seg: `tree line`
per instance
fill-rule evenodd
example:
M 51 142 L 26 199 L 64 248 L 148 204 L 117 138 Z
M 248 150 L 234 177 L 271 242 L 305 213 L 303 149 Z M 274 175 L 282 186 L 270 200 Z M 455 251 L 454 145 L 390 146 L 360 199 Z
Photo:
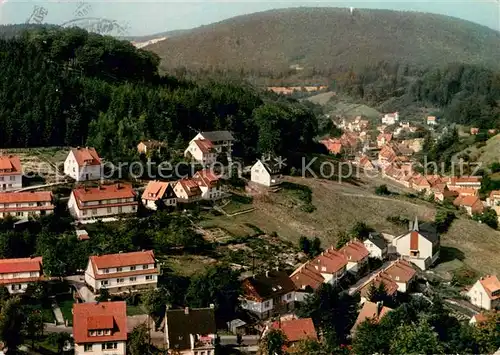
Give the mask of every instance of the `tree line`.
M 103 156 L 109 159 L 129 157 L 140 139 L 159 139 L 171 145 L 189 140 L 200 130 L 228 130 L 233 132 L 237 141 L 236 154 L 252 158 L 268 151 L 283 155 L 288 151 L 308 151 L 317 132 L 317 120 L 311 109 L 295 100 L 286 99 L 259 92 L 251 87 L 227 81 L 188 81 L 158 74 L 159 59 L 155 54 L 134 47 L 128 42 L 90 33 L 78 28 L 62 29 L 48 27 L 29 31 L 10 39 L 0 39 L 0 70 L 3 80 L 0 89 L 0 148 L 46 146 L 95 146 Z

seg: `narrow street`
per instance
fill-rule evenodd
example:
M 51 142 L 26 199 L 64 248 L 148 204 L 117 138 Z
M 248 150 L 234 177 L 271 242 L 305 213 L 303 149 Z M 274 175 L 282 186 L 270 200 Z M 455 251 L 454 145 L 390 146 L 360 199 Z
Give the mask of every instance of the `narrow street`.
M 349 288 L 348 293 L 349 291 L 349 295 L 353 295 L 359 287 L 360 287 L 369 280 L 372 276 L 386 268 L 394 261 L 390 260 L 383 263 L 382 266 L 371 272 L 356 282 L 353 286 Z

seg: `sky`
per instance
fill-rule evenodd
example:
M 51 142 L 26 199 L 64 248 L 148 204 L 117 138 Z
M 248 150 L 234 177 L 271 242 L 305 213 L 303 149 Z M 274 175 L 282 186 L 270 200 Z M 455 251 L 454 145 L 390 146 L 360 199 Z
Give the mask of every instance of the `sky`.
M 401 0 L 393 1 L 389 0 L 317 1 L 299 1 L 253 0 L 241 1 L 227 0 L 223 1 L 205 0 L 190 1 L 172 0 L 150 0 L 136 1 L 114 0 L 103 1 L 91 0 L 43 0 L 0 0 L 0 24 L 7 24 L 31 22 L 51 23 L 60 25 L 70 22 L 83 27 L 92 25 L 100 31 L 112 31 L 108 34 L 117 34 L 133 36 L 148 35 L 171 30 L 191 28 L 220 21 L 230 17 L 277 8 L 308 6 L 374 8 L 437 13 L 457 17 L 478 23 L 500 31 L 500 0 L 453 1 L 447 0 L 427 0 L 415 1 Z M 113 27 L 99 25 L 103 18 L 113 23 Z M 80 8 L 80 14 L 75 11 Z

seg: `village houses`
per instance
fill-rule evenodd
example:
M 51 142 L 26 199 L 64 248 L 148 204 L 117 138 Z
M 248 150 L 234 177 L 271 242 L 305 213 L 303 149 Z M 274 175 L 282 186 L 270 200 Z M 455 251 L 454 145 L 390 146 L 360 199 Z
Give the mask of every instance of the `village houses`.
M 68 201 L 68 208 L 71 214 L 75 219 L 80 220 L 99 219 L 124 214 L 132 214 L 137 212 L 138 203 L 136 200 L 136 195 L 131 185 L 119 183 L 111 185 L 101 185 L 97 187 L 79 187 L 73 190 Z
M 362 285 L 357 290 L 360 294 L 360 303 L 362 304 L 368 301 L 370 296 L 370 291 L 372 287 L 379 289 L 381 284 L 385 285 L 384 286 L 385 292 L 388 297 L 395 299 L 397 295 L 398 290 L 398 286 L 386 272 L 380 271 L 371 277 L 367 282 Z
M 380 133 L 377 138 L 377 146 L 380 148 L 384 146 L 386 144 L 392 141 L 392 134 L 390 133 Z
M 161 149 L 166 147 L 166 143 L 164 142 L 159 141 L 155 140 L 143 140 L 138 143 L 137 148 L 139 154 L 151 155 L 155 150 L 157 153 L 161 153 Z
M 85 282 L 94 293 L 99 293 L 101 289 L 106 289 L 112 294 L 116 294 L 141 290 L 146 289 L 156 288 L 158 279 L 159 271 L 155 260 L 153 251 L 142 251 L 136 252 L 109 254 L 98 256 L 90 256 L 85 273 Z
M 44 192 L 36 192 L 33 191 L 29 192 L 10 192 L 0 193 L 0 218 L 11 216 L 20 219 L 25 219 L 29 217 L 40 216 L 52 214 L 54 210 L 53 197 L 52 193 L 48 191 Z
M 158 204 L 161 203 L 166 207 L 175 207 L 177 204 L 177 196 L 176 196 L 173 188 L 173 184 L 168 182 L 154 181 L 150 181 L 146 187 L 141 197 L 143 205 L 147 208 L 153 210 L 158 210 Z
M 487 275 L 480 278 L 470 289 L 467 293 L 471 303 L 474 305 L 487 310 L 500 309 L 500 281 L 496 275 Z
M 382 124 L 390 125 L 394 125 L 395 123 L 399 121 L 399 113 L 397 112 L 393 112 L 395 113 L 391 113 L 385 114 L 382 118 Z
M 192 179 L 199 187 L 201 191 L 201 198 L 207 200 L 217 200 L 222 198 L 222 186 L 219 178 L 212 170 L 208 169 L 204 169 L 196 172 Z
M 276 321 L 267 326 L 265 330 L 262 335 L 264 338 L 271 329 L 278 329 L 282 331 L 286 337 L 286 342 L 284 346 L 288 353 L 293 353 L 294 348 L 298 342 L 306 340 L 313 340 L 318 341 L 318 336 L 313 322 L 311 318 L 303 318 L 299 319 L 291 319 Z
M 186 307 L 183 309 L 169 309 L 168 306 L 165 314 L 165 343 L 169 354 L 194 355 L 215 355 L 215 348 L 217 335 L 214 306 L 210 304 L 210 308 L 192 308 Z
M 214 164 L 217 158 L 217 153 L 211 141 L 204 139 L 193 139 L 189 144 L 187 148 L 184 153 L 184 156 L 197 162 L 204 166 L 208 166 Z
M 64 163 L 64 174 L 72 178 L 77 182 L 102 179 L 103 173 L 103 168 L 101 159 L 94 148 L 84 147 L 78 147 L 76 148 L 71 148 L 69 153 Z
M 337 251 L 345 256 L 346 260 L 347 260 L 346 271 L 356 275 L 358 273 L 366 266 L 368 262 L 369 252 L 363 243 L 357 240 L 352 240 L 354 241 L 349 241 L 341 248 Z
M 282 182 L 282 178 L 280 172 L 279 166 L 272 161 L 257 160 L 257 162 L 252 166 L 251 171 L 251 181 L 258 184 L 268 187 L 272 187 L 278 185 Z
M 426 120 L 427 125 L 432 126 L 438 125 L 437 124 L 437 120 L 436 116 L 428 116 Z
M 476 213 L 483 213 L 485 208 L 482 202 L 479 198 L 478 196 L 463 196 L 459 195 L 453 202 L 454 205 L 458 207 L 464 208 L 469 215 L 471 216 Z
M 386 241 L 381 234 L 371 232 L 368 237 L 363 243 L 365 247 L 369 253 L 369 257 L 381 259 L 385 259 L 387 255 L 388 251 L 388 245 Z
M 297 301 L 301 301 L 314 290 L 315 290 L 323 283 L 335 284 L 341 280 L 346 274 L 348 261 L 346 255 L 330 247 L 312 260 L 303 264 L 290 275 L 290 278 L 295 285 L 297 291 L 296 296 Z
M 23 175 L 21 163 L 19 157 L 12 155 L 0 155 L 0 192 L 12 191 L 17 190 L 22 188 L 22 177 Z
M 228 131 L 212 131 L 208 132 L 201 132 L 196 135 L 190 142 L 190 143 L 196 140 L 205 140 L 210 142 L 217 155 L 225 154 L 229 160 L 232 155 L 234 140 L 235 140 L 232 134 Z
M 288 276 L 286 272 L 279 270 L 269 270 L 264 273 L 255 275 L 247 278 L 242 282 L 243 295 L 241 304 L 243 308 L 254 314 L 260 319 L 266 319 L 276 314 L 284 313 L 293 309 L 295 298 L 295 286 Z
M 127 322 L 126 305 L 125 301 L 116 301 L 112 302 L 73 303 L 73 330 L 74 350 L 76 355 L 90 354 L 105 355 L 103 354 L 126 355 L 127 329 Z
M 420 269 L 425 270 L 435 263 L 439 256 L 440 246 L 440 239 L 435 227 L 433 225 L 426 223 L 419 224 L 417 216 L 414 223 L 410 223 L 409 231 L 395 238 L 392 242 L 392 244 L 396 249 L 397 254 L 417 265 Z
M 42 267 L 42 257 L 34 257 L 32 258 L 2 259 L 0 259 L 0 285 L 6 287 L 10 294 L 16 294 L 25 292 L 29 284 L 37 283 L 44 279 Z
M 351 329 L 351 335 L 354 336 L 358 326 L 365 321 L 369 320 L 377 324 L 378 324 L 383 317 L 389 312 L 394 310 L 390 308 L 385 306 L 384 307 L 382 302 L 378 302 L 374 303 L 374 302 L 368 301 L 364 302 L 353 327 Z
M 486 200 L 487 204 L 489 207 L 500 206 L 500 190 L 495 190 L 491 191 L 487 199 Z
M 202 191 L 200 187 L 196 181 L 192 179 L 184 178 L 177 181 L 174 186 L 174 191 L 177 197 L 177 203 L 190 203 L 201 200 L 202 195 Z

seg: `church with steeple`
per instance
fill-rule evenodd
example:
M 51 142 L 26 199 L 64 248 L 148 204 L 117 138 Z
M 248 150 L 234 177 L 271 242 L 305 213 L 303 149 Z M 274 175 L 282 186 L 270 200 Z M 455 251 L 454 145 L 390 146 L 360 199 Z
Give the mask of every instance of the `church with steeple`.
M 436 230 L 435 226 L 429 223 L 419 223 L 418 219 L 416 216 L 414 222 L 409 222 L 409 231 L 395 238 L 392 242 L 393 247 L 395 247 L 397 254 L 402 258 L 411 262 L 423 270 L 427 269 L 436 262 L 439 257 L 440 245 L 440 237 Z

